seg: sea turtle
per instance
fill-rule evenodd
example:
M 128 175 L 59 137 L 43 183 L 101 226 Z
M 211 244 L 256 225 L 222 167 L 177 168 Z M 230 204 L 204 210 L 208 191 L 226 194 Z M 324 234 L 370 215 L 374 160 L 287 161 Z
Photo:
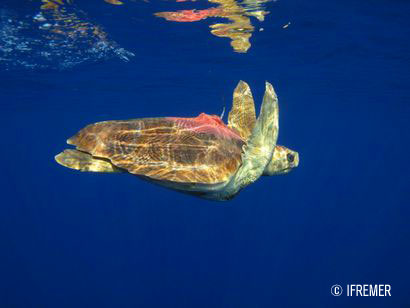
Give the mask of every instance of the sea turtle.
M 282 146 L 276 145 L 278 134 L 278 100 L 272 85 L 267 82 L 260 114 L 256 120 L 254 102 L 249 86 L 241 80 L 233 93 L 233 106 L 228 116 L 228 125 L 224 124 L 220 116 L 202 114 L 193 118 L 180 118 L 176 117 L 150 118 L 121 121 L 106 121 L 88 125 L 66 142 L 77 147 L 74 149 L 67 149 L 55 157 L 56 161 L 63 166 L 81 171 L 104 172 L 128 172 L 167 187 L 204 198 L 216 200 L 230 200 L 243 188 L 252 183 L 262 175 L 273 175 L 286 173 L 299 164 L 298 153 Z

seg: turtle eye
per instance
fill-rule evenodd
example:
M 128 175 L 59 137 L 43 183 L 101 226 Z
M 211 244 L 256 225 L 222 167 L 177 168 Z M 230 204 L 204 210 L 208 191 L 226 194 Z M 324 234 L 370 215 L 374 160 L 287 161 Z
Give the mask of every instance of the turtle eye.
M 294 155 L 293 155 L 289 153 L 288 152 L 287 157 L 288 162 L 292 163 L 294 160 Z

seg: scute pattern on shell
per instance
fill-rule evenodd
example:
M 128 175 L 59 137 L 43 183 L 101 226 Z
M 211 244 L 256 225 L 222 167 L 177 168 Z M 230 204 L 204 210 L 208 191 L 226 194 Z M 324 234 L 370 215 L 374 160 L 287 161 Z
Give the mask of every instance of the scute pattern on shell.
M 87 152 L 96 157 L 108 158 L 116 167 L 124 169 L 133 174 L 145 176 L 153 179 L 184 183 L 199 183 L 212 184 L 226 182 L 241 164 L 242 147 L 245 143 L 240 139 L 230 138 L 217 134 L 203 133 L 184 127 L 177 122 L 166 118 L 149 118 L 124 121 L 109 121 L 92 124 L 87 126 L 66 142 L 76 146 L 78 150 Z

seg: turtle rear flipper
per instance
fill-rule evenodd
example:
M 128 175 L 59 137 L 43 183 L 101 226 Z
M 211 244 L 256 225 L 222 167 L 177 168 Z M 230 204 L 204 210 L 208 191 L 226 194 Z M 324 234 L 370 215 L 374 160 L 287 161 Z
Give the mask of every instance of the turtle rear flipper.
M 81 171 L 110 173 L 117 172 L 124 172 L 124 170 L 118 168 L 111 164 L 108 160 L 100 158 L 96 158 L 91 155 L 87 153 L 76 150 L 71 149 L 67 149 L 55 156 L 55 160 L 61 165 L 69 168 Z

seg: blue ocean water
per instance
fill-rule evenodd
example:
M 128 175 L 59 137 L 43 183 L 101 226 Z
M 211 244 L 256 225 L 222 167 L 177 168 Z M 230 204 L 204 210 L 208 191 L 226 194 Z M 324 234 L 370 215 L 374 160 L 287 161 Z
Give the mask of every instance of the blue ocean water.
M 284 1 L 261 3 L 269 13 L 262 22 L 251 16 L 254 29 L 247 52 L 234 52 L 229 39 L 210 34 L 210 24 L 223 21 L 222 17 L 211 17 L 195 22 L 173 22 L 154 16 L 157 12 L 208 8 L 216 5 L 207 2 L 129 1 L 118 7 L 99 0 L 75 1 L 73 10 L 81 19 L 100 26 L 107 35 L 54 41 L 36 27 L 48 27 L 41 17 L 32 20 L 39 12 L 39 1 L 5 1 L 0 7 L 0 94 L 2 145 L 0 153 L 2 175 L 0 217 L 0 307 L 409 307 L 408 285 L 409 269 L 409 190 L 410 40 L 409 1 Z M 239 80 L 248 81 L 259 109 L 266 80 L 272 82 L 279 96 L 280 110 L 279 142 L 299 152 L 301 165 L 287 176 L 263 177 L 227 203 L 210 202 L 164 189 L 129 175 L 81 173 L 59 166 L 53 157 L 67 147 L 64 141 L 87 124 L 105 120 L 168 116 L 193 117 L 202 112 L 219 115 L 225 107 L 230 108 L 233 90 Z M 333 297 L 330 291 L 332 284 L 391 284 L 391 297 Z M 92 25 L 83 31 L 95 32 Z

